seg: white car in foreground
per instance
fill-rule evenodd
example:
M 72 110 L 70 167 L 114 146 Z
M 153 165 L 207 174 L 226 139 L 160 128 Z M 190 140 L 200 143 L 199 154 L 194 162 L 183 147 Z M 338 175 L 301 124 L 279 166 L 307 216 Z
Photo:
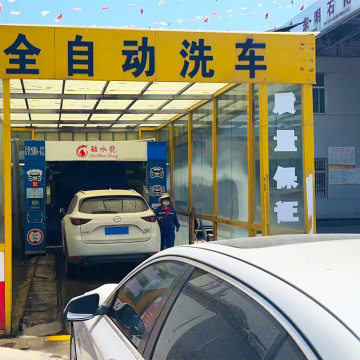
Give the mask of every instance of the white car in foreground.
M 134 270 L 119 284 L 108 284 L 70 301 L 64 312 L 65 319 L 71 322 L 71 359 L 156 360 L 234 360 L 238 359 L 251 360 L 265 359 L 286 360 L 322 359 L 327 360 L 354 360 L 360 358 L 360 260 L 360 236 L 295 235 L 231 240 L 177 247 L 166 250 L 147 260 Z
M 79 264 L 87 265 L 102 262 L 116 262 L 122 260 L 143 260 L 160 250 L 160 230 L 155 215 L 141 195 L 134 190 L 98 190 L 96 191 L 80 191 L 74 196 L 67 213 L 62 209 L 61 212 L 64 216 L 62 223 L 62 233 L 63 251 L 65 259 L 65 271 L 67 275 L 72 275 Z

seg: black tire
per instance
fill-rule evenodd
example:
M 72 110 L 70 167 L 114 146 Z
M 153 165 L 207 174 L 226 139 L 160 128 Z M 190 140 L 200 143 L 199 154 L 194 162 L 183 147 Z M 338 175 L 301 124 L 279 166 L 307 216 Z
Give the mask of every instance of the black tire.
M 76 341 L 74 335 L 74 330 L 72 324 L 71 325 L 71 331 L 70 348 L 70 360 L 77 360 L 76 347 Z

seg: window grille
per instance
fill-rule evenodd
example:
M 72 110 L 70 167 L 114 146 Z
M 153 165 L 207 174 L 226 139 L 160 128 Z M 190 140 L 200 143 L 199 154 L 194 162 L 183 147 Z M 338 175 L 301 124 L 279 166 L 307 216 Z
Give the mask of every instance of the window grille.
M 315 192 L 316 198 L 327 198 L 328 196 L 328 189 L 327 168 L 327 158 L 315 158 Z
M 325 76 L 323 73 L 319 73 L 317 74 L 316 75 L 316 83 L 313 87 L 313 108 L 314 114 L 325 114 Z

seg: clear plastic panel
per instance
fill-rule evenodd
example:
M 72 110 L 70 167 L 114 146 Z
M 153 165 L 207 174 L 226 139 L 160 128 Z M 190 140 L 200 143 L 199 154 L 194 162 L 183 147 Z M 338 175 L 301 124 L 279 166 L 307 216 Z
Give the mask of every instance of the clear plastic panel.
M 188 117 L 186 116 L 174 122 L 174 189 L 174 193 L 175 205 L 178 210 L 188 211 L 189 205 L 188 182 Z
M 305 233 L 304 216 L 304 195 L 303 172 L 302 125 L 301 85 L 289 84 L 271 84 L 268 86 L 269 126 L 269 172 L 270 194 L 270 234 L 279 234 L 292 232 L 301 233 Z
M 248 229 L 232 226 L 222 224 L 218 224 L 217 233 L 217 239 L 221 241 L 222 240 L 233 239 L 240 238 L 249 237 L 249 233 Z
M 248 165 L 247 142 L 247 84 L 239 86 L 219 97 L 217 106 L 218 108 L 218 130 L 217 153 L 217 175 L 218 197 L 218 217 L 248 221 Z
M 178 219 L 180 224 L 181 225 L 178 233 L 176 233 L 176 241 L 175 243 L 177 246 L 182 245 L 188 245 L 190 242 L 189 223 L 189 217 L 180 215 L 178 215 Z
M 193 145 L 192 168 L 193 207 L 195 213 L 213 216 L 213 186 L 212 163 L 212 104 L 211 102 L 193 112 Z

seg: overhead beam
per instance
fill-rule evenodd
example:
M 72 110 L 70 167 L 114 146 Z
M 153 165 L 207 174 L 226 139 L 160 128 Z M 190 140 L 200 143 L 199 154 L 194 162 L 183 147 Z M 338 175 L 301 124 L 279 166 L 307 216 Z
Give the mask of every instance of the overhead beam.
M 213 95 L 205 95 L 201 94 L 197 95 L 182 95 L 174 94 L 176 95 L 164 94 L 142 94 L 137 95 L 129 94 L 103 94 L 105 95 L 97 94 L 57 94 L 35 93 L 12 93 L 11 96 L 12 99 L 51 99 L 74 100 L 165 100 L 211 100 Z
M 33 125 L 38 125 L 55 124 L 71 126 L 72 124 L 79 125 L 77 124 L 88 125 L 95 125 L 100 126 L 107 125 L 111 125 L 115 122 L 112 120 L 92 121 L 86 122 L 88 121 L 81 121 L 77 120 L 69 121 L 63 121 L 53 120 L 44 121 L 40 120 L 32 120 L 31 123 L 29 121 L 13 120 L 10 125 L 15 125 L 19 124 L 23 125 L 25 124 L 30 126 Z M 152 124 L 167 124 L 171 121 L 167 120 L 129 120 L 123 120 L 116 123 L 117 126 L 123 124 L 130 125 L 145 124 L 150 127 Z
M 92 115 L 99 114 L 147 114 L 145 115 L 152 114 L 183 114 L 187 113 L 188 109 L 163 109 L 159 110 L 155 109 L 126 109 L 128 110 L 120 109 L 98 109 L 94 110 L 88 109 L 61 109 L 63 110 L 57 109 L 12 109 L 11 112 L 15 114 L 15 113 L 20 114 L 77 114 L 88 114 L 92 113 Z

